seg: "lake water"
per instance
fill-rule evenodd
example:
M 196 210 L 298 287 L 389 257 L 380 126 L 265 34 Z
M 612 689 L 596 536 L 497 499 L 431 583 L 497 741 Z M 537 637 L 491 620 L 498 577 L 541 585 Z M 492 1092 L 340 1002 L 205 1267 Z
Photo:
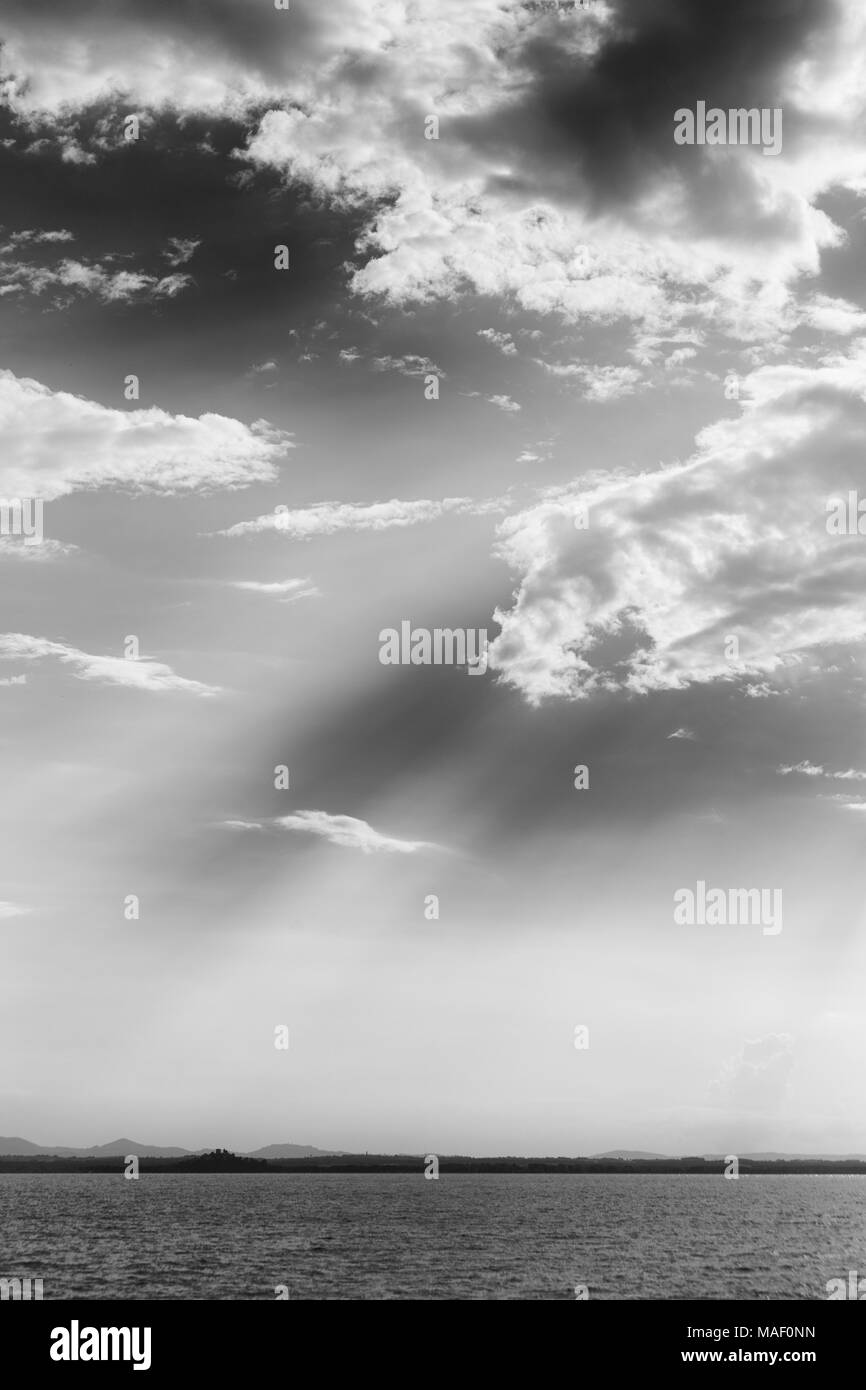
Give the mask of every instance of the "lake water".
M 45 1299 L 274 1300 L 277 1285 L 287 1285 L 291 1299 L 575 1299 L 575 1285 L 586 1285 L 591 1299 L 827 1299 L 826 1282 L 857 1270 L 866 1277 L 866 1178 L 850 1176 L 742 1176 L 736 1181 L 714 1176 L 622 1175 L 442 1175 L 437 1182 L 419 1175 L 275 1175 L 174 1174 L 141 1176 L 0 1174 L 0 1277 L 43 1277 Z

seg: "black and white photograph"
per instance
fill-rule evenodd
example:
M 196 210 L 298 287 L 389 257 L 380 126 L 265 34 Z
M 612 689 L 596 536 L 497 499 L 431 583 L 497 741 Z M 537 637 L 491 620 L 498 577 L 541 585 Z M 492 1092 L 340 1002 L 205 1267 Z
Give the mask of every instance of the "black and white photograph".
M 843 0 L 5 0 L 0 3 L 0 815 L 0 1320 L 11 1338 L 40 1301 L 48 1317 L 24 1364 L 118 1361 L 158 1377 L 172 1368 L 156 1322 L 163 1305 L 197 1304 L 216 1330 L 249 1303 L 568 1301 L 572 1337 L 617 1304 L 680 1305 L 665 1361 L 822 1362 L 813 1304 L 866 1300 L 866 662 L 866 6 Z M 300 1326 L 274 1309 L 267 1327 Z

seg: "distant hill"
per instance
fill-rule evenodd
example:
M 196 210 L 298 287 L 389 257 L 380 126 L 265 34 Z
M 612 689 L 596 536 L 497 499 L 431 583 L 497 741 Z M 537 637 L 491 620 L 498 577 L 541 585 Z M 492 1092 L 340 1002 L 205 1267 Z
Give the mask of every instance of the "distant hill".
M 0 1158 L 41 1159 L 54 1156 L 60 1159 L 107 1160 L 133 1154 L 141 1158 L 176 1160 L 209 1156 L 226 1150 L 190 1150 L 176 1146 L 152 1145 L 126 1138 L 120 1138 L 105 1144 L 86 1147 L 53 1146 L 40 1144 L 18 1137 L 0 1137 Z M 569 1164 L 580 1165 L 598 1163 L 665 1163 L 675 1165 L 683 1163 L 725 1162 L 726 1154 L 705 1154 L 701 1156 L 674 1156 L 641 1150 L 614 1149 L 582 1158 L 526 1156 L 468 1158 L 464 1156 L 439 1154 L 440 1162 L 446 1158 L 453 1164 L 469 1165 L 478 1164 L 481 1169 L 492 1163 L 506 1166 L 501 1171 L 524 1170 L 528 1164 L 539 1164 L 556 1169 Z M 323 1150 L 311 1145 L 280 1143 L 264 1146 L 245 1154 L 239 1153 L 231 1156 L 275 1163 L 332 1158 L 366 1166 L 371 1155 L 354 1154 L 345 1150 Z M 772 1152 L 741 1152 L 737 1156 L 740 1160 L 754 1162 L 865 1163 L 865 1154 L 815 1154 Z M 380 1161 L 389 1168 L 403 1161 L 413 1164 L 423 1160 L 419 1155 L 372 1155 L 373 1160 Z
M 48 1151 L 38 1145 L 18 1137 L 0 1137 L 0 1155 L 16 1156 L 21 1155 L 32 1155 Z
M 121 1138 L 106 1144 L 82 1148 L 38 1144 L 19 1137 L 0 1137 L 0 1156 L 54 1156 L 72 1158 L 95 1158 L 124 1157 L 132 1153 L 139 1157 L 172 1158 L 196 1157 L 205 1154 L 206 1150 L 191 1151 L 186 1148 L 146 1144 L 126 1138 Z M 270 1145 L 240 1157 L 273 1160 L 327 1156 L 333 1152 L 319 1149 L 312 1146 L 285 1143 Z
M 174 1158 L 184 1157 L 192 1152 L 183 1148 L 144 1144 L 130 1139 L 122 1138 L 106 1144 L 83 1148 L 43 1145 L 15 1137 L 0 1137 L 0 1156 L 22 1156 L 55 1155 L 61 1157 L 124 1157 L 128 1154 L 143 1156 Z
M 245 1157 L 270 1160 L 278 1160 L 288 1158 L 301 1158 L 339 1154 L 344 1151 L 333 1151 L 323 1150 L 310 1146 L 284 1143 L 282 1144 L 272 1144 L 249 1152 Z

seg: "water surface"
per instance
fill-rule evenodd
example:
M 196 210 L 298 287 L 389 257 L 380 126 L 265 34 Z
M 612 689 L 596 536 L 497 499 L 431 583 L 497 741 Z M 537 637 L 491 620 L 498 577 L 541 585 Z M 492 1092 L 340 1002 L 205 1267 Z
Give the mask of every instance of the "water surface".
M 118 1175 L 0 1174 L 0 1277 L 43 1277 L 45 1299 L 273 1300 L 277 1285 L 287 1285 L 291 1299 L 573 1299 L 579 1283 L 596 1299 L 827 1299 L 826 1282 L 855 1270 L 866 1277 L 866 1178 L 858 1176 L 780 1176 L 590 1175 L 442 1174 L 438 1181 L 413 1174 L 144 1174 L 136 1181 Z

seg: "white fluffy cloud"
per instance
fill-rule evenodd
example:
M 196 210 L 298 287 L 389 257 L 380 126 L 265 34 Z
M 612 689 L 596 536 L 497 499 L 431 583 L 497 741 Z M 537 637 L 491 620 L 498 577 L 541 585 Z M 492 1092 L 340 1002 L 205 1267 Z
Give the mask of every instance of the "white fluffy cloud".
M 375 0 L 365 7 L 356 0 L 330 0 L 329 5 L 304 8 L 294 3 L 285 11 L 255 0 L 211 0 L 205 9 L 180 0 L 164 7 L 139 5 L 135 0 L 114 0 L 109 14 L 99 0 L 80 0 L 73 15 L 66 6 L 49 0 L 38 19 L 25 0 L 10 0 L 4 15 L 2 70 L 6 100 L 25 117 L 52 111 L 60 116 L 118 96 L 132 106 L 172 107 L 182 111 L 242 114 L 253 104 L 280 98 L 288 82 L 297 82 L 345 45 L 375 51 L 389 36 L 384 20 L 391 5 Z
M 158 407 L 123 410 L 110 408 L 66 392 L 55 392 L 35 380 L 17 377 L 9 370 L 0 370 L 0 431 L 4 440 L 0 461 L 0 496 L 52 500 L 73 492 L 106 487 L 171 494 L 182 491 L 242 487 L 256 481 L 273 481 L 277 463 L 291 444 L 287 434 L 259 420 L 250 427 L 235 419 L 211 413 L 195 418 L 173 414 Z
M 500 524 L 498 552 L 520 578 L 513 605 L 495 615 L 503 630 L 490 647 L 490 665 L 533 702 L 552 696 L 578 697 L 602 689 L 653 690 L 717 680 L 780 679 L 826 644 L 859 644 L 866 634 L 862 595 L 866 579 L 866 553 L 861 536 L 828 534 L 828 499 L 855 489 L 862 478 L 862 433 L 866 418 L 866 342 L 858 341 L 849 357 L 828 357 L 815 367 L 764 367 L 748 378 L 741 413 L 701 430 L 694 455 L 687 462 L 638 476 L 592 476 L 571 487 L 552 489 L 542 501 Z
M 352 279 L 354 290 L 398 303 L 456 296 L 465 289 L 514 303 L 526 310 L 603 323 L 625 320 L 637 334 L 668 332 L 700 320 L 746 342 L 770 342 L 804 322 L 822 332 L 862 332 L 856 307 L 821 298 L 799 306 L 792 290 L 799 278 L 817 272 L 823 250 L 843 243 L 846 233 L 816 204 L 828 187 L 866 184 L 866 156 L 859 130 L 866 110 L 860 68 L 865 19 L 853 2 L 840 6 L 838 23 L 787 72 L 781 99 L 798 118 L 798 138 L 781 159 L 741 159 L 742 150 L 719 150 L 711 196 L 719 201 L 720 216 L 706 216 L 707 190 L 673 167 L 623 209 L 598 210 L 535 183 L 531 146 L 521 150 L 522 128 L 531 129 L 534 112 L 520 121 L 530 76 L 515 57 L 531 34 L 578 56 L 590 51 L 613 14 L 606 6 L 566 23 L 484 0 L 458 6 L 423 0 L 412 7 L 396 5 L 379 10 L 390 31 L 390 45 L 376 57 L 377 82 L 359 85 L 350 66 L 330 68 L 318 96 L 264 114 L 245 151 L 252 163 L 276 169 L 338 203 L 371 209 L 360 246 L 365 258 Z M 745 238 L 732 208 L 747 205 L 767 234 Z M 440 119 L 439 140 L 424 142 L 423 123 L 430 112 Z
M 579 160 L 562 158 L 563 129 L 544 125 L 545 60 L 555 47 L 578 92 L 604 90 L 595 123 L 611 121 L 603 75 L 589 60 L 615 29 L 619 43 L 640 25 L 676 48 L 660 19 L 655 29 L 635 5 L 597 4 L 585 12 L 484 0 L 343 0 L 280 11 L 257 0 L 214 0 L 206 7 L 180 2 L 157 14 L 129 0 L 117 0 L 109 17 L 94 0 L 37 17 L 24 0 L 10 0 L 5 12 L 2 67 L 7 98 L 23 119 L 54 116 L 61 131 L 77 110 L 116 97 L 145 111 L 162 108 L 248 117 L 255 125 L 241 154 L 255 166 L 274 169 L 337 204 L 366 212 L 353 288 L 398 303 L 454 296 L 468 289 L 538 312 L 603 323 L 624 320 L 639 336 L 703 321 L 747 342 L 771 342 L 803 322 L 821 333 L 863 331 L 857 308 L 822 297 L 800 305 L 791 289 L 818 270 L 823 249 L 842 244 L 846 233 L 819 204 L 828 188 L 866 188 L 864 49 L 866 18 L 857 0 L 842 0 L 814 31 L 803 21 L 794 52 L 766 70 L 788 121 L 783 155 L 770 160 L 745 149 L 717 149 L 703 179 L 686 157 L 673 163 L 673 100 L 670 135 L 654 126 L 644 165 L 658 175 L 599 206 L 578 195 Z M 90 158 L 66 132 L 68 158 Z M 424 139 L 429 116 L 440 122 L 438 139 Z M 760 225 L 761 235 L 744 235 L 744 224 Z M 733 44 L 724 61 L 736 63 L 740 49 Z M 623 167 L 634 158 L 626 140 Z
M 0 659 L 31 660 L 54 658 L 62 664 L 74 666 L 76 677 L 83 680 L 154 692 L 178 691 L 205 697 L 218 694 L 217 688 L 178 676 L 169 666 L 149 659 L 132 660 L 121 657 L 93 655 L 68 645 L 21 633 L 0 633 Z
M 504 356 L 517 356 L 517 347 L 509 333 L 505 333 L 492 329 L 479 329 L 477 334 L 499 350 Z

